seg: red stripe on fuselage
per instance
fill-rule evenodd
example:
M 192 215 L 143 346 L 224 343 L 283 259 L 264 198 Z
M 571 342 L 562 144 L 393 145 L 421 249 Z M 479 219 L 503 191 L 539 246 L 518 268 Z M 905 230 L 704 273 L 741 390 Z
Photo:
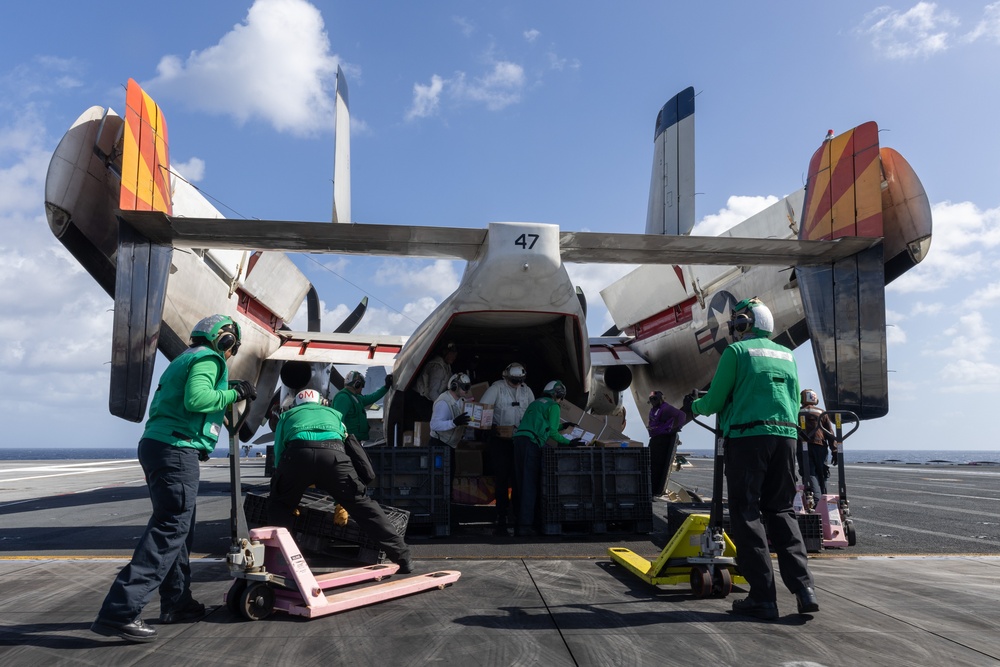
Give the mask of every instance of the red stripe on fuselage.
M 272 331 L 278 331 L 284 322 L 274 313 L 255 298 L 241 288 L 237 288 L 236 293 L 239 299 L 237 308 L 238 312 L 244 314 L 247 318 Z
M 693 306 L 697 301 L 696 297 L 691 298 L 645 319 L 629 328 L 625 329 L 625 333 L 629 334 L 637 340 L 643 340 L 665 332 L 693 320 Z

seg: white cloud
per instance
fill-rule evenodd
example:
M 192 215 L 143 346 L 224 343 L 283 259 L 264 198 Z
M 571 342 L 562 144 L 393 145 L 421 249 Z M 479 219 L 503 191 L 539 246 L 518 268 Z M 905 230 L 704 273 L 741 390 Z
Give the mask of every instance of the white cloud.
M 971 32 L 966 35 L 964 39 L 969 42 L 975 41 L 981 38 L 995 42 L 1000 44 L 1000 2 L 995 2 L 984 7 L 983 17 L 977 24 Z
M 455 16 L 451 19 L 459 28 L 462 33 L 465 37 L 470 37 L 476 30 L 475 24 L 470 20 L 464 17 Z
M 404 294 L 423 295 L 441 298 L 449 295 L 455 291 L 460 283 L 455 261 L 440 259 L 429 262 L 410 262 L 397 260 L 383 261 L 371 279 L 376 285 L 394 287 Z
M 989 387 L 995 390 L 1000 384 L 1000 365 L 976 360 L 961 359 L 944 367 L 941 372 L 941 378 L 950 385 L 941 388 L 945 391 L 952 393 L 970 393 L 982 391 L 982 387 Z
M 778 202 L 779 198 L 773 195 L 763 196 L 734 196 L 727 198 L 726 208 L 722 209 L 717 213 L 708 215 L 696 223 L 692 231 L 692 235 L 715 236 L 729 229 L 753 215 Z
M 237 25 L 214 46 L 190 54 L 185 60 L 173 55 L 163 57 L 158 66 L 158 76 L 143 85 L 158 97 L 177 99 L 196 109 L 210 113 L 231 115 L 241 123 L 254 119 L 261 119 L 271 124 L 277 131 L 303 135 L 332 130 L 334 109 L 331 92 L 334 85 L 339 58 L 332 54 L 320 10 L 304 0 L 255 0 L 242 24 Z
M 490 111 L 497 111 L 520 101 L 526 81 L 523 67 L 515 63 L 507 61 L 493 62 L 493 70 L 467 84 L 465 73 L 461 73 L 452 81 L 453 88 L 452 93 L 456 99 L 484 104 Z
M 192 183 L 201 181 L 204 177 L 205 173 L 205 163 L 202 159 L 195 157 L 191 157 L 188 161 L 179 163 L 173 161 L 170 166 L 171 170 L 175 172 L 187 181 Z
M 524 38 L 527 42 L 531 43 L 537 40 L 541 33 L 536 29 L 525 30 L 523 34 Z
M 881 6 L 869 13 L 856 29 L 859 34 L 870 36 L 872 45 L 878 52 L 891 59 L 907 59 L 920 56 L 927 57 L 943 51 L 949 48 L 950 35 L 949 30 L 958 26 L 959 20 L 947 10 L 939 10 L 935 2 L 919 2 L 911 8 L 902 12 L 887 6 Z
M 444 80 L 436 74 L 432 76 L 430 84 L 426 85 L 415 83 L 413 87 L 413 103 L 405 115 L 406 120 L 428 117 L 437 114 L 440 104 L 440 99 L 444 86 Z

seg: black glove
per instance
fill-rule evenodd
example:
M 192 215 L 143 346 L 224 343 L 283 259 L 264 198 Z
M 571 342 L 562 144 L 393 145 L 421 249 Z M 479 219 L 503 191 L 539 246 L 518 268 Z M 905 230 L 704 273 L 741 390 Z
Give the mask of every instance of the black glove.
M 834 450 L 831 455 L 831 461 L 833 465 L 838 465 L 839 461 L 839 455 L 838 451 Z
M 393 385 L 393 375 L 391 374 L 387 374 L 385 380 L 385 386 L 391 388 Z
M 208 461 L 210 457 L 210 453 L 205 450 L 199 450 L 198 457 L 199 461 L 204 462 Z
M 688 414 L 693 414 L 692 406 L 694 401 L 697 397 L 694 391 L 684 396 L 683 403 L 682 411 Z
M 587 445 L 584 440 L 580 438 L 574 438 L 569 442 L 568 447 L 582 447 Z
M 567 421 L 563 421 L 565 422 L 562 422 L 559 428 L 560 432 L 569 428 L 574 427 L 577 425 L 576 423 Z
M 463 413 L 453 419 L 453 423 L 457 426 L 466 426 L 471 420 L 471 416 L 467 413 Z
M 253 384 L 245 380 L 238 380 L 230 383 L 232 388 L 236 390 L 237 394 L 237 402 L 249 399 L 250 400 L 254 400 L 257 396 L 256 388 Z

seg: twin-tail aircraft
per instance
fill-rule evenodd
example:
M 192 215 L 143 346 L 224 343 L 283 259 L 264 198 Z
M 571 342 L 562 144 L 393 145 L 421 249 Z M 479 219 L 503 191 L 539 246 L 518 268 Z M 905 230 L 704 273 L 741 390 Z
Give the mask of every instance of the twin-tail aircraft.
M 536 395 L 550 378 L 565 382 L 569 400 L 595 414 L 623 417 L 622 393 L 631 389 L 639 405 L 654 387 L 675 405 L 691 388 L 707 386 L 727 340 L 726 324 L 731 306 L 748 295 L 762 298 L 774 314 L 776 339 L 792 348 L 811 338 L 827 409 L 852 410 L 865 420 L 888 413 L 884 286 L 924 258 L 931 239 L 931 211 L 921 183 L 908 163 L 895 150 L 880 147 L 877 127 L 872 121 L 824 141 L 811 158 L 806 187 L 716 237 L 694 235 L 694 90 L 684 89 L 661 109 L 655 123 L 653 168 L 645 234 L 583 233 L 535 222 L 492 222 L 485 228 L 451 228 L 355 223 L 351 217 L 348 96 L 343 74 L 337 72 L 334 205 L 331 223 L 225 219 L 198 190 L 170 169 L 166 119 L 157 104 L 131 79 L 127 86 L 124 118 L 110 109 L 91 107 L 79 117 L 56 148 L 46 178 L 45 203 L 50 230 L 114 300 L 110 413 L 135 422 L 144 418 L 157 348 L 170 360 L 185 348 L 194 323 L 209 313 L 228 313 L 244 331 L 239 355 L 231 360 L 231 376 L 256 382 L 261 396 L 275 396 L 309 385 L 329 394 L 342 384 L 335 365 L 391 366 L 395 384 L 384 400 L 384 434 L 395 445 L 419 416 L 413 390 L 423 368 L 444 343 L 456 343 L 460 352 L 453 369 L 475 368 L 476 379 L 493 381 L 513 360 L 524 364 Z M 364 309 L 364 303 L 332 333 L 321 332 L 317 291 L 286 255 L 291 252 L 462 259 L 468 261 L 459 286 L 407 338 L 351 334 Z M 586 298 L 572 284 L 565 263 L 634 263 L 641 266 L 600 292 L 616 324 L 604 336 L 590 337 L 586 326 Z M 276 399 L 254 401 L 242 414 L 241 438 L 246 442 L 267 420 Z M 305 299 L 308 309 L 308 331 L 293 331 L 287 326 Z

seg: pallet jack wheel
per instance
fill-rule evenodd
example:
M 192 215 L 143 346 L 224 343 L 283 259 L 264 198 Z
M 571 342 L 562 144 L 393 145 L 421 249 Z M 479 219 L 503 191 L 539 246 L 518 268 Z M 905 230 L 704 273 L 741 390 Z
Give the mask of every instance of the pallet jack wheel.
M 692 592 L 695 598 L 704 598 L 711 594 L 713 589 L 712 581 L 712 577 L 708 570 L 707 566 L 701 565 L 696 565 L 692 567 L 690 575 L 690 583 Z
M 732 577 L 727 567 L 715 567 L 712 579 L 712 593 L 714 597 L 723 598 L 727 597 L 732 590 Z
M 849 546 L 856 546 L 856 532 L 852 521 L 848 520 L 845 524 L 845 531 Z
M 246 619 L 254 621 L 263 619 L 271 614 L 274 608 L 274 590 L 264 582 L 255 582 L 248 585 L 239 596 L 239 611 Z
M 233 581 L 226 595 L 226 605 L 229 611 L 235 615 L 240 615 L 240 599 L 247 586 L 247 580 L 238 578 Z

